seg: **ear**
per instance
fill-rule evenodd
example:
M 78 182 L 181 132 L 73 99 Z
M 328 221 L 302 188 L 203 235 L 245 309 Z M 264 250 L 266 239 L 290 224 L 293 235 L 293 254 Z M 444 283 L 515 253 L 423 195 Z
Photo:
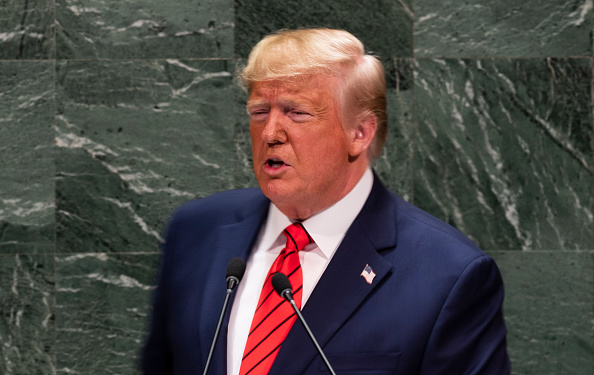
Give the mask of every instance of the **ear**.
M 377 125 L 377 118 L 372 114 L 368 114 L 359 122 L 357 126 L 350 131 L 351 141 L 349 149 L 349 157 L 357 157 L 362 154 L 367 152 L 375 136 Z

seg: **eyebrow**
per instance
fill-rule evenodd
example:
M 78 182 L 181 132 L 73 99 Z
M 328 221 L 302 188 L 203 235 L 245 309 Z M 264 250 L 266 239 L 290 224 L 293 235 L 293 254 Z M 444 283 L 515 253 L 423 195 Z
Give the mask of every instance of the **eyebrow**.
M 256 100 L 258 101 L 248 101 L 246 105 L 246 108 L 255 107 L 265 105 L 269 105 L 269 103 L 265 101 L 261 100 Z
M 283 107 L 299 107 L 304 106 L 310 108 L 315 107 L 315 103 L 311 103 L 307 101 L 286 100 L 280 99 L 277 103 Z M 255 100 L 253 101 L 248 101 L 245 107 L 249 110 L 251 108 L 261 106 L 270 106 L 270 102 L 263 100 Z

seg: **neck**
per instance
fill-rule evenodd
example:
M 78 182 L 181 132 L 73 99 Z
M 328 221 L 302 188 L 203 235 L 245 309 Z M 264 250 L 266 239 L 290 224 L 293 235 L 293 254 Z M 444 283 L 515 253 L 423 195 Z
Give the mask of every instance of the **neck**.
M 303 221 L 320 212 L 330 207 L 345 197 L 355 187 L 362 177 L 368 166 L 367 164 L 362 167 L 357 169 L 356 173 L 350 173 L 348 178 L 343 188 L 338 190 L 330 199 L 310 199 L 306 202 L 301 202 L 298 204 L 291 203 L 283 204 L 285 202 L 273 202 L 278 209 L 286 216 L 293 220 L 299 221 Z

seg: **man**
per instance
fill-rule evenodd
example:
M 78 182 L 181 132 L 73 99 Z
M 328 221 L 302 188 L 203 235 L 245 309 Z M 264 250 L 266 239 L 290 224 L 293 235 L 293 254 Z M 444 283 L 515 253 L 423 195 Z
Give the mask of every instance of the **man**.
M 365 54 L 361 41 L 342 30 L 312 29 L 280 32 L 265 38 L 254 48 L 241 77 L 247 87 L 254 170 L 260 189 L 248 189 L 221 193 L 184 205 L 171 220 L 164 251 L 162 270 L 156 295 L 151 332 L 142 358 L 145 374 L 202 374 L 224 297 L 224 272 L 231 257 L 247 259 L 246 275 L 238 287 L 211 365 L 210 374 L 316 374 L 327 370 L 301 324 L 286 309 L 287 303 L 271 302 L 270 274 L 286 269 L 304 316 L 337 374 L 396 374 L 409 375 L 506 374 L 510 373 L 502 311 L 503 289 L 500 274 L 494 262 L 459 232 L 387 191 L 369 166 L 380 154 L 386 135 L 385 87 L 383 67 L 376 58 Z

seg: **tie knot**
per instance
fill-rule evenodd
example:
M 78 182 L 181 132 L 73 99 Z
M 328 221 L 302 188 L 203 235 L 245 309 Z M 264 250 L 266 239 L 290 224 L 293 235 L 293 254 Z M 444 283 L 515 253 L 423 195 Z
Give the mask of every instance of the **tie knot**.
M 294 223 L 285 228 L 283 233 L 287 238 L 286 247 L 300 251 L 307 245 L 314 242 L 305 229 L 301 223 Z

